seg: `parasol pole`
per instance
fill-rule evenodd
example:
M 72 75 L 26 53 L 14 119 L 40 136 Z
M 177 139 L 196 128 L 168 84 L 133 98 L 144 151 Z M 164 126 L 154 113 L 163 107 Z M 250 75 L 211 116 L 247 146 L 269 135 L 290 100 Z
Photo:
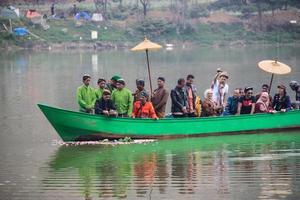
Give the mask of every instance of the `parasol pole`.
M 147 60 L 148 74 L 150 86 L 150 93 L 151 91 L 150 96 L 152 96 L 152 86 L 151 75 L 149 63 L 148 49 L 146 49 L 146 56 Z
M 274 73 L 272 73 L 271 79 L 269 87 L 269 94 L 270 94 L 273 80 L 274 76 Z

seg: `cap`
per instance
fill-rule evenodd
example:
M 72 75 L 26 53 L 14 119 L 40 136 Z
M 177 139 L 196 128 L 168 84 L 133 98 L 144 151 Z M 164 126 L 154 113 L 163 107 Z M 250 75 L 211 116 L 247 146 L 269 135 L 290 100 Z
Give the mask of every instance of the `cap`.
M 220 77 L 224 76 L 225 77 L 228 79 L 229 77 L 228 73 L 226 71 L 222 71 L 219 76 Z
M 140 85 L 144 86 L 145 85 L 145 81 L 141 79 L 137 79 L 136 81 L 136 85 Z
M 88 74 L 84 74 L 82 78 L 84 80 L 88 79 L 86 78 L 90 78 L 92 77 Z
M 290 86 L 295 86 L 300 84 L 296 81 L 294 80 L 289 83 Z
M 282 84 L 281 84 L 277 86 L 277 88 L 284 89 L 285 91 L 286 87 Z
M 121 78 L 117 80 L 117 83 L 119 83 L 123 85 L 125 85 L 125 83 L 124 79 L 121 79 Z
M 111 79 L 111 80 L 115 81 L 119 81 L 117 80 L 121 79 L 121 77 L 117 75 L 114 75 Z
M 253 90 L 253 87 L 245 87 L 244 92 L 247 93 L 247 91 L 252 90 Z
M 103 95 L 110 95 L 112 93 L 108 90 L 106 89 L 103 91 Z

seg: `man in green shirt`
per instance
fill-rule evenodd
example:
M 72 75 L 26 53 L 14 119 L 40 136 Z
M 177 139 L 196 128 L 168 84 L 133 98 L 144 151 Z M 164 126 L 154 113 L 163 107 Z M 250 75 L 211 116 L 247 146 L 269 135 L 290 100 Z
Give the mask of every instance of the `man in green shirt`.
M 91 87 L 89 86 L 91 78 L 90 75 L 86 74 L 85 74 L 82 79 L 84 84 L 77 88 L 77 101 L 79 105 L 80 109 L 81 112 L 92 113 L 96 99 L 95 90 Z
M 121 79 L 121 77 L 117 75 L 114 75 L 111 79 L 109 83 L 108 82 L 106 86 L 107 88 L 108 89 L 109 89 L 111 93 L 115 90 L 116 90 L 116 84 L 119 79 Z
M 106 84 L 106 80 L 101 78 L 99 78 L 97 83 L 99 87 L 100 88 L 95 89 L 96 98 L 98 99 L 102 98 L 103 92 L 105 88 Z
M 112 100 L 115 104 L 118 114 L 118 116 L 123 117 L 131 117 L 133 106 L 133 98 L 132 93 L 129 89 L 125 88 L 125 82 L 123 79 L 119 79 L 116 84 L 117 89 L 113 91 L 111 98 Z

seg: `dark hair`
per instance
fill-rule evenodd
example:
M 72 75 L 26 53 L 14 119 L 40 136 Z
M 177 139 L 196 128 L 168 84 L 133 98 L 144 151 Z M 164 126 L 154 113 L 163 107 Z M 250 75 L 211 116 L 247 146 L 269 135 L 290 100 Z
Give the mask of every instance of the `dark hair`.
M 267 84 L 263 84 L 262 87 L 263 89 L 265 87 L 269 89 L 269 85 Z
M 178 83 L 177 81 L 178 85 L 180 85 L 186 81 L 182 78 L 178 79 Z
M 106 81 L 106 80 L 102 78 L 99 78 L 97 82 L 99 85 L 99 83 L 104 81 L 105 83 Z
M 245 87 L 244 91 L 246 94 L 249 90 L 253 90 L 253 87 Z
M 136 79 L 136 85 L 146 86 L 145 85 L 145 81 L 141 79 Z
M 163 77 L 158 77 L 158 80 L 162 80 L 161 81 L 165 82 L 165 78 Z
M 186 79 L 187 79 L 187 80 L 191 78 L 192 79 L 194 79 L 194 76 L 191 74 L 189 74 Z

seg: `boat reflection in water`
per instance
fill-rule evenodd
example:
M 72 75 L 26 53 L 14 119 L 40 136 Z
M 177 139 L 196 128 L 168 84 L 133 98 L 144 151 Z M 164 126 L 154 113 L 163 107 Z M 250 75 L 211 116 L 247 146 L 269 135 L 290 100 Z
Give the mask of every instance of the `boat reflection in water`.
M 147 144 L 110 146 L 96 145 L 61 146 L 49 163 L 50 168 L 45 168 L 43 182 L 44 193 L 56 191 L 57 197 L 61 199 L 113 199 L 117 198 L 140 199 L 180 199 L 184 198 L 193 199 L 258 199 L 262 198 L 271 199 L 292 199 L 299 196 L 300 154 L 300 133 L 290 132 L 289 133 L 229 136 L 185 139 L 162 141 Z

